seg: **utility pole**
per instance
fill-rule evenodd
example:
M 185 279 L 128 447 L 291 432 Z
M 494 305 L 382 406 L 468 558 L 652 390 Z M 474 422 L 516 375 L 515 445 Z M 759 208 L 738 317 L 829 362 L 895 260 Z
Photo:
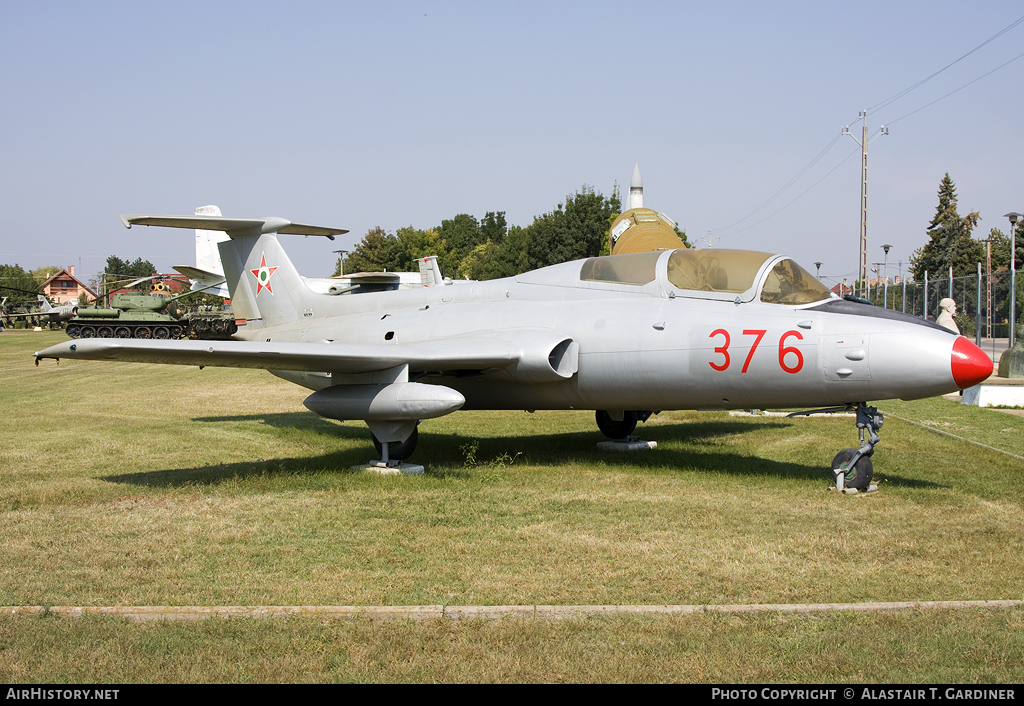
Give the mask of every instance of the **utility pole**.
M 867 110 L 861 110 L 858 115 L 863 120 L 862 139 L 858 141 L 849 130 L 849 126 L 844 126 L 841 133 L 849 136 L 862 147 L 862 170 L 860 206 L 861 210 L 859 272 L 859 277 L 862 297 L 868 286 L 867 257 L 867 196 L 868 174 L 868 147 L 870 140 L 868 139 Z M 889 135 L 887 126 L 880 126 L 879 134 Z
M 871 271 L 876 274 L 875 296 L 877 296 L 880 282 L 881 284 L 882 275 L 881 275 L 883 263 L 879 262 L 872 262 L 873 267 Z M 868 290 L 870 293 L 870 285 Z

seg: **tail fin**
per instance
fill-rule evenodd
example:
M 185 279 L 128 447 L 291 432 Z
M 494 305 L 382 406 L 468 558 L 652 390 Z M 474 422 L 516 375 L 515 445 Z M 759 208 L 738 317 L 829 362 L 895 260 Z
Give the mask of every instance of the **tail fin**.
M 193 289 L 201 289 L 211 294 L 225 298 L 229 297 L 228 287 L 224 284 L 217 285 L 216 281 L 224 277 L 224 271 L 220 258 L 218 244 L 229 239 L 227 232 L 217 230 L 195 229 L 196 244 L 196 254 L 195 269 L 203 273 L 195 277 L 190 276 Z M 215 204 L 195 208 L 195 215 L 222 217 L 221 210 Z
M 219 243 L 228 240 L 230 236 L 224 231 L 214 230 L 195 229 L 196 241 L 196 268 L 219 275 L 224 277 L 224 270 L 222 266 L 218 249 Z M 222 217 L 221 210 L 214 204 L 195 208 L 195 215 Z
M 261 325 L 276 325 L 299 320 L 311 309 L 317 295 L 307 288 L 278 242 L 276 233 L 303 235 L 325 236 L 331 239 L 348 230 L 294 223 L 278 217 L 250 219 L 227 218 L 215 215 L 198 214 L 194 216 L 125 215 L 120 217 L 125 226 L 139 225 L 160 226 L 219 231 L 228 234 L 228 239 L 218 243 L 219 258 L 231 295 L 233 309 L 239 317 Z
M 301 319 L 305 310 L 313 309 L 313 299 L 318 296 L 307 287 L 278 241 L 276 234 L 242 235 L 232 233 L 230 239 L 219 243 L 218 247 L 232 301 L 232 308 L 238 318 L 268 326 L 290 323 Z
M 50 312 L 53 308 L 47 299 L 43 294 L 38 294 L 37 298 L 40 303 L 39 305 L 42 312 L 46 313 Z

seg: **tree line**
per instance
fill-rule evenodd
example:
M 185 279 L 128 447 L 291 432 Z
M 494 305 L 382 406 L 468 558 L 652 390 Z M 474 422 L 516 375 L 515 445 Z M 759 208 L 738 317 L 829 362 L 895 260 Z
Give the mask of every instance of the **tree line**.
M 504 211 L 489 211 L 480 219 L 468 214 L 459 214 L 433 228 L 419 229 L 409 226 L 389 234 L 379 227 L 371 229 L 343 263 L 345 273 L 384 271 L 416 271 L 416 259 L 431 255 L 437 255 L 443 274 L 450 277 L 483 280 L 511 276 L 533 269 L 572 260 L 596 256 L 608 253 L 608 233 L 611 223 L 621 213 L 621 201 L 617 186 L 608 197 L 585 185 L 552 210 L 537 217 L 526 227 L 507 224 Z M 342 267 L 340 260 L 333 275 L 340 274 Z
M 910 271 L 916 281 L 923 281 L 925 272 L 929 273 L 929 278 L 948 277 L 951 266 L 955 277 L 976 275 L 978 262 L 985 264 L 987 260 L 985 242 L 990 243 L 993 272 L 1009 268 L 1011 243 L 1009 236 L 996 227 L 990 229 L 987 240 L 977 240 L 971 236 L 981 219 L 980 213 L 976 211 L 963 215 L 958 212 L 956 186 L 947 172 L 940 183 L 936 213 L 926 229 L 929 239 L 923 247 L 916 250 L 910 259 Z M 1016 228 L 1016 252 L 1014 257 L 1016 269 L 1020 272 L 1024 259 L 1024 221 L 1019 221 Z

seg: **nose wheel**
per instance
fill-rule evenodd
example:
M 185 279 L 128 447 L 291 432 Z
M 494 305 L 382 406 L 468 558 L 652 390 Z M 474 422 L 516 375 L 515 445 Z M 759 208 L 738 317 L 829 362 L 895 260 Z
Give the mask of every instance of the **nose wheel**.
M 841 451 L 834 458 L 832 464 L 832 472 L 835 477 L 835 489 L 839 492 L 869 492 L 878 488 L 870 484 L 873 476 L 873 465 L 871 459 L 875 446 L 881 441 L 878 433 L 884 422 L 883 415 L 874 407 L 870 407 L 865 403 L 857 403 L 857 425 L 861 444 L 859 449 L 848 448 Z

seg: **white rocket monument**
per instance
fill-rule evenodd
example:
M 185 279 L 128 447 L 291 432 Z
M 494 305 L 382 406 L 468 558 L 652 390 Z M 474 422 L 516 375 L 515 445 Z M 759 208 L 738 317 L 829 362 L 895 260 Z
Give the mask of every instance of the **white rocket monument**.
M 643 207 L 643 187 L 641 174 L 639 168 L 638 163 L 635 163 L 634 169 L 632 173 L 627 204 L 627 210 L 635 209 Z

